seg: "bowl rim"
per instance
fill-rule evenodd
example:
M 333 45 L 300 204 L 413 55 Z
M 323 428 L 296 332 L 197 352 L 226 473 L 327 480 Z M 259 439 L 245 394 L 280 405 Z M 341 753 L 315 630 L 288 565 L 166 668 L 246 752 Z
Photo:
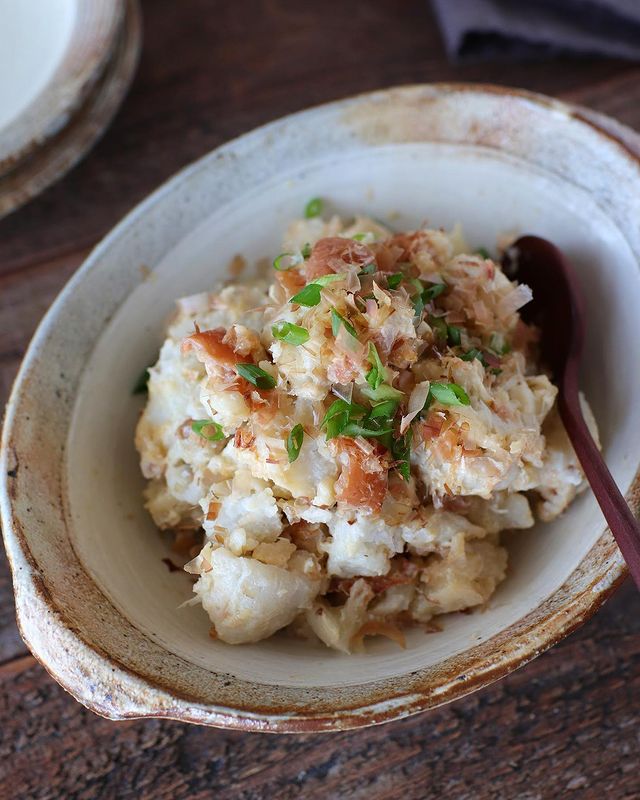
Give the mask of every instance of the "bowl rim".
M 343 706 L 329 712 L 314 709 L 312 703 L 307 710 L 263 709 L 238 706 L 204 704 L 148 678 L 87 641 L 59 609 L 39 573 L 38 564 L 30 551 L 16 508 L 15 465 L 18 461 L 13 442 L 20 426 L 19 395 L 29 369 L 65 302 L 100 258 L 127 229 L 150 212 L 153 206 L 198 170 L 211 157 L 254 136 L 264 136 L 281 125 L 318 109 L 341 108 L 348 102 L 386 99 L 395 94 L 411 96 L 427 89 L 444 95 L 468 92 L 521 98 L 545 109 L 560 110 L 624 150 L 625 155 L 640 165 L 640 137 L 634 131 L 602 115 L 532 92 L 488 84 L 436 83 L 391 87 L 327 103 L 280 118 L 222 145 L 176 173 L 134 208 L 101 240 L 62 290 L 36 329 L 17 376 L 6 408 L 0 448 L 0 518 L 16 596 L 18 628 L 26 644 L 52 677 L 80 702 L 98 714 L 112 719 L 162 717 L 218 727 L 281 732 L 300 732 L 342 730 L 376 724 L 417 713 L 461 697 L 491 683 L 531 660 L 588 620 L 624 579 L 627 570 L 610 532 L 607 528 L 567 580 L 537 607 L 504 631 L 465 652 L 464 672 L 452 668 L 437 687 L 410 691 L 391 687 L 383 698 L 351 707 Z M 96 663 L 114 672 L 123 696 L 116 701 L 105 702 L 91 696 L 73 681 L 79 675 L 54 657 L 49 636 L 54 629 L 59 643 L 66 642 L 76 650 L 76 660 Z M 635 514 L 640 510 L 640 468 L 626 496 Z M 554 600 L 562 593 L 572 601 L 557 604 Z M 144 697 L 151 692 L 153 705 Z
M 9 171 L 63 128 L 75 111 L 89 95 L 109 61 L 124 19 L 125 8 L 124 0 L 94 0 L 93 4 L 86 5 L 75 0 L 74 19 L 68 42 L 59 62 L 43 87 L 27 106 L 0 130 L 0 174 Z

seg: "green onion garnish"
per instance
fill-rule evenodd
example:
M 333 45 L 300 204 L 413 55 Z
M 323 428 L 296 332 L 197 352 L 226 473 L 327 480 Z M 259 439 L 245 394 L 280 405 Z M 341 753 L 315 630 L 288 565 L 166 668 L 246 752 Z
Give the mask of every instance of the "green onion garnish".
M 399 403 L 394 400 L 385 400 L 373 406 L 369 416 L 370 419 L 374 419 L 383 417 L 390 418 L 394 416 Z
M 361 276 L 373 274 L 377 271 L 377 267 L 375 263 L 371 263 L 364 266 L 363 268 L 358 274 L 359 278 Z
M 321 299 L 321 287 L 315 283 L 311 283 L 306 286 L 297 294 L 290 298 L 289 303 L 296 303 L 308 307 L 312 307 L 318 305 Z
M 397 288 L 403 280 L 404 276 L 402 272 L 398 272 L 388 276 L 387 281 L 388 288 L 393 290 Z
M 487 366 L 487 364 L 484 355 L 478 348 L 473 348 L 460 356 L 461 360 L 469 362 L 477 359 L 483 366 Z
M 353 236 L 352 239 L 356 241 L 361 242 L 366 238 L 368 234 L 366 232 L 362 233 L 358 233 Z
M 273 267 L 279 271 L 286 271 L 301 263 L 303 259 L 303 255 L 289 252 L 284 252 L 276 257 L 273 262 Z
M 509 353 L 511 349 L 503 334 L 496 332 L 491 334 L 489 345 L 489 348 L 499 355 L 503 355 Z
M 392 432 L 392 428 L 381 429 L 379 430 L 368 428 L 356 422 L 348 422 L 341 431 L 341 435 L 352 437 L 360 436 L 367 437 L 375 437 L 384 436 Z
M 145 368 L 140 374 L 135 383 L 132 389 L 132 395 L 146 394 L 148 391 L 148 381 L 150 377 L 149 368 Z
M 428 320 L 429 324 L 433 330 L 436 338 L 443 341 L 446 341 L 448 337 L 448 327 L 443 317 L 436 317 L 432 315 L 429 315 Z
M 483 257 L 485 259 L 490 259 L 491 257 L 489 252 L 486 248 L 482 247 L 480 247 L 474 252 L 479 255 Z
M 301 250 L 301 253 L 303 257 L 303 259 L 307 259 L 310 257 L 312 250 L 310 243 L 306 243 Z
M 422 299 L 425 304 L 430 301 L 436 298 L 444 292 L 447 287 L 443 282 L 438 284 L 434 284 L 424 289 L 422 293 Z
M 221 425 L 209 419 L 204 419 L 202 420 L 194 420 L 191 424 L 191 429 L 197 434 L 208 441 L 219 441 L 225 438 L 225 436 Z M 211 429 L 213 431 L 207 434 L 207 429 Z
M 316 197 L 309 200 L 305 207 L 304 214 L 307 219 L 313 218 L 318 216 L 322 213 L 323 207 L 323 203 L 321 198 Z
M 333 336 L 337 337 L 341 325 L 343 325 L 346 331 L 355 338 L 357 338 L 357 331 L 350 322 L 333 307 L 331 309 L 331 323 Z
M 376 347 L 373 342 L 369 342 L 368 358 L 369 362 L 372 366 L 366 376 L 367 383 L 375 391 L 386 378 L 386 370 L 380 358 Z
M 268 390 L 273 389 L 276 385 L 276 381 L 274 377 L 259 367 L 253 364 L 242 363 L 234 365 L 238 375 L 244 378 L 259 389 Z
M 293 463 L 298 458 L 302 445 L 304 437 L 304 431 L 301 424 L 297 424 L 290 432 L 287 439 L 287 448 L 289 463 Z
M 395 467 L 403 479 L 408 481 L 410 477 L 410 455 L 413 431 L 410 427 L 402 438 L 393 440 L 391 450 L 393 456 L 397 463 Z
M 277 321 L 272 327 L 272 333 L 275 338 L 291 345 L 298 346 L 306 343 L 310 339 L 309 332 L 305 328 L 286 321 Z
M 331 273 L 320 277 L 308 284 L 298 293 L 289 299 L 289 303 L 296 303 L 308 307 L 312 307 L 318 305 L 321 299 L 321 289 L 330 283 L 344 278 L 343 274 Z
M 444 405 L 469 405 L 470 401 L 468 395 L 462 387 L 454 383 L 431 383 L 429 391 L 429 396 L 438 402 Z M 429 403 L 429 397 L 427 403 Z
M 347 424 L 355 418 L 361 418 L 366 412 L 365 408 L 355 403 L 349 403 L 340 399 L 333 402 L 327 411 L 319 426 L 326 428 L 326 436 L 327 440 L 334 438 L 341 434 Z
M 392 387 L 385 383 L 381 383 L 375 388 L 369 385 L 364 385 L 360 387 L 360 390 L 365 397 L 374 402 L 381 402 L 387 400 L 401 401 L 404 397 L 404 393 L 399 390 Z
M 461 330 L 458 326 L 447 325 L 447 333 L 448 343 L 452 346 L 460 346 L 461 342 Z

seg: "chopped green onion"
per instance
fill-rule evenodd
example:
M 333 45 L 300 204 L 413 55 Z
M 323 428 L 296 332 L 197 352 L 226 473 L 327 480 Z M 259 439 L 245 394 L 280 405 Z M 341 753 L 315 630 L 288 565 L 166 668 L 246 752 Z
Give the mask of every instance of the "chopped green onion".
M 419 318 L 421 317 L 424 309 L 424 302 L 422 298 L 422 295 L 418 295 L 417 299 L 414 301 L 413 305 L 414 311 L 414 315 Z
M 202 420 L 194 420 L 191 424 L 191 429 L 197 434 L 208 441 L 219 441 L 225 438 L 224 432 L 221 425 L 209 419 L 204 419 Z M 211 428 L 214 432 L 208 434 L 205 430 Z
M 301 290 L 301 291 L 290 298 L 289 302 L 298 304 L 307 307 L 312 307 L 318 305 L 321 299 L 321 287 L 315 283 L 310 283 Z
M 235 365 L 236 370 L 238 375 L 244 378 L 259 389 L 268 390 L 273 389 L 276 385 L 276 381 L 274 377 L 259 367 L 253 364 L 241 363 Z
M 474 252 L 479 255 L 483 257 L 485 259 L 490 259 L 491 257 L 489 252 L 486 248 L 482 247 L 480 247 Z
M 287 448 L 289 463 L 293 463 L 298 458 L 302 445 L 304 437 L 304 431 L 301 424 L 297 424 L 290 432 L 287 439 Z
M 397 289 L 404 277 L 404 274 L 401 272 L 397 272 L 387 277 L 387 284 L 389 289 Z
M 355 338 L 357 338 L 357 331 L 350 322 L 333 307 L 331 309 L 331 318 L 332 332 L 334 337 L 337 337 L 341 325 L 343 325 L 346 331 Z
M 374 388 L 370 386 L 364 385 L 359 388 L 362 394 L 370 400 L 375 402 L 379 402 L 389 400 L 401 401 L 404 397 L 404 393 L 399 390 L 382 382 L 378 387 Z
M 284 252 L 276 257 L 273 262 L 273 267 L 279 271 L 286 271 L 301 263 L 303 259 L 302 254 L 298 253 Z
M 486 361 L 484 355 L 478 348 L 473 348 L 460 356 L 461 360 L 469 362 L 475 359 L 479 360 L 483 366 L 487 366 Z
M 496 332 L 491 334 L 489 345 L 489 348 L 499 355 L 503 355 L 509 353 L 511 349 L 503 334 Z
M 448 325 L 447 328 L 448 341 L 451 346 L 460 346 L 461 342 L 461 329 L 456 326 Z
M 391 450 L 393 456 L 397 463 L 395 468 L 404 480 L 408 481 L 410 477 L 410 455 L 413 431 L 410 427 L 402 438 L 393 440 Z
M 347 424 L 355 418 L 361 417 L 366 413 L 366 409 L 355 403 L 349 403 L 340 399 L 333 402 L 327 411 L 319 426 L 326 428 L 326 436 L 327 440 L 334 438 L 342 433 Z
M 469 405 L 470 401 L 468 395 L 462 387 L 454 383 L 431 383 L 429 390 L 429 396 L 444 405 Z
M 310 339 L 309 332 L 305 328 L 286 321 L 277 321 L 272 327 L 272 333 L 275 338 L 291 345 L 298 346 L 306 343 Z
M 424 289 L 422 293 L 422 299 L 425 304 L 431 300 L 436 298 L 444 292 L 447 287 L 443 282 L 438 284 L 434 284 Z
M 359 278 L 361 276 L 373 274 L 377 271 L 377 266 L 375 263 L 371 263 L 364 266 L 363 268 L 358 274 Z
M 360 436 L 367 437 L 375 437 L 384 436 L 392 432 L 392 428 L 377 430 L 367 428 L 355 422 L 348 422 L 341 431 L 341 435 L 352 437 Z
M 296 303 L 308 307 L 312 307 L 318 305 L 321 299 L 321 294 L 320 290 L 332 282 L 345 278 L 343 274 L 330 273 L 319 277 L 312 282 L 308 284 L 298 293 L 289 299 L 289 303 Z
M 148 391 L 148 381 L 150 377 L 149 368 L 145 368 L 141 373 L 137 379 L 132 389 L 132 395 L 146 394 Z
M 436 338 L 441 340 L 446 341 L 448 337 L 448 327 L 443 317 L 436 317 L 429 314 L 428 321 L 435 334 Z
M 373 390 L 376 390 L 385 379 L 386 377 L 386 370 L 380 358 L 376 347 L 373 342 L 369 342 L 368 358 L 369 362 L 372 366 L 366 376 L 366 380 Z
M 304 214 L 307 219 L 313 218 L 318 216 L 322 213 L 323 207 L 323 203 L 321 198 L 316 197 L 309 200 L 305 207 Z
M 501 374 L 503 371 L 502 369 L 498 368 L 493 368 L 489 371 L 494 375 L 497 376 Z
M 353 240 L 360 242 L 364 241 L 364 240 L 368 235 L 368 233 L 364 232 L 362 233 L 358 233 L 353 236 L 352 237 Z
M 305 243 L 305 244 L 301 250 L 301 253 L 303 257 L 303 259 L 307 259 L 310 257 L 312 250 L 310 243 Z
M 394 400 L 386 400 L 374 405 L 369 415 L 370 420 L 382 417 L 390 417 L 394 416 L 398 406 L 398 402 Z
M 331 283 L 339 280 L 343 280 L 345 277 L 345 273 L 330 273 L 325 275 L 320 276 L 313 281 L 312 283 L 320 286 L 324 288 Z

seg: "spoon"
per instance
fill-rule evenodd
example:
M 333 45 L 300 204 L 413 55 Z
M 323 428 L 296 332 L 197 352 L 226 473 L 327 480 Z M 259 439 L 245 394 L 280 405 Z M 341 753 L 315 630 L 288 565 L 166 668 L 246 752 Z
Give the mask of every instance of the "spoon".
M 626 562 L 636 584 L 640 589 L 640 528 L 620 491 L 614 481 L 584 419 L 579 398 L 579 367 L 585 338 L 585 315 L 583 298 L 574 269 L 559 249 L 547 240 L 534 236 L 520 237 L 509 249 L 503 260 L 503 268 L 508 277 L 528 285 L 533 293 L 533 300 L 523 308 L 521 313 L 524 320 L 538 325 L 541 331 L 540 349 L 542 362 L 552 370 L 554 382 L 558 387 L 558 409 L 568 435 L 588 481 Z

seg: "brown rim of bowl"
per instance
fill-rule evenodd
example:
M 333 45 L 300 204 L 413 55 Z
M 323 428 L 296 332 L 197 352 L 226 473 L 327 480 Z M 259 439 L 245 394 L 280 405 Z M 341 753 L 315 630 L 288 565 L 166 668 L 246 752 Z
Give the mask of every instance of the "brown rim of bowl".
M 131 685 L 156 688 L 167 701 L 166 708 L 119 710 L 94 700 L 90 701 L 60 674 L 54 674 L 44 662 L 45 669 L 74 697 L 96 713 L 112 719 L 160 717 L 220 727 L 254 731 L 299 732 L 345 730 L 405 717 L 455 700 L 504 676 L 550 647 L 591 617 L 623 580 L 627 569 L 607 528 L 565 583 L 534 610 L 508 628 L 457 658 L 453 657 L 444 662 L 443 678 L 435 690 L 429 688 L 405 690 L 403 679 L 395 692 L 387 687 L 383 697 L 373 697 L 373 702 L 327 709 L 313 708 L 292 710 L 286 707 L 235 707 L 205 704 L 125 665 L 88 641 L 60 611 L 46 589 L 13 508 L 16 467 L 11 411 L 16 403 L 22 368 L 12 390 L 3 431 L 2 456 L 3 521 L 5 541 L 14 580 L 22 559 L 31 567 L 31 587 L 41 609 L 56 616 L 56 624 L 85 650 L 101 659 Z M 446 84 L 429 84 L 432 89 L 447 92 L 474 91 L 522 97 L 540 106 L 563 109 L 571 116 L 624 149 L 636 162 L 640 162 L 633 132 L 591 112 L 530 92 L 483 84 Z M 626 496 L 635 515 L 640 510 L 640 469 L 636 474 Z M 31 648 L 31 642 L 18 608 L 18 622 L 22 636 Z M 376 92 L 356 97 L 364 98 L 381 94 Z M 392 87 L 401 91 L 419 87 Z M 595 576 L 586 581 L 580 580 L 583 575 Z M 16 540 L 15 549 L 10 539 L 12 534 Z M 33 653 L 42 664 L 41 654 Z

